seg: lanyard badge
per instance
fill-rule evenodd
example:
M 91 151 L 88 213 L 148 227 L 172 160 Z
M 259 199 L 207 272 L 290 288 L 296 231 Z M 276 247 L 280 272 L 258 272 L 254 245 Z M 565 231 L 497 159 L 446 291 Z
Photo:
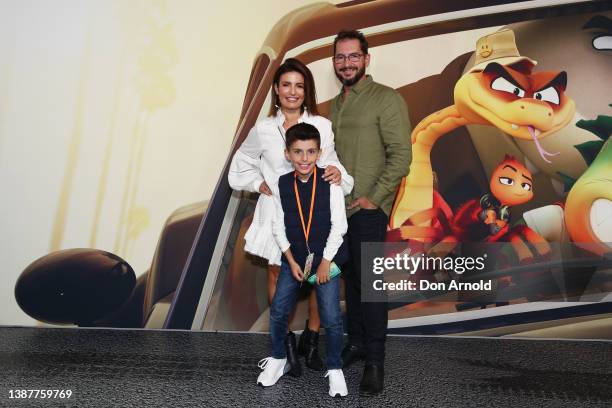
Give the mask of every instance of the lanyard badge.
M 309 213 L 308 226 L 305 222 L 298 190 L 297 185 L 297 172 L 294 173 L 294 189 L 299 213 L 308 253 L 305 264 L 303 274 L 304 272 L 304 276 L 303 280 L 306 280 L 309 276 L 311 272 L 314 255 L 309 249 L 308 240 L 312 222 L 315 194 L 317 182 L 317 170 L 316 165 L 314 169 L 313 180 L 313 184 L 312 188 L 310 208 Z

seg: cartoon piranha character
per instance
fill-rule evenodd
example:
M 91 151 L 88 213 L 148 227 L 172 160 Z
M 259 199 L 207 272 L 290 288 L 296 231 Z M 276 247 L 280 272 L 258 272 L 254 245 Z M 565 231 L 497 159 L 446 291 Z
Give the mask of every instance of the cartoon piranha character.
M 550 254 L 551 250 L 550 246 L 546 240 L 527 226 L 521 225 L 511 228 L 509 224 L 510 214 L 510 207 L 526 203 L 533 198 L 533 182 L 531 172 L 513 157 L 507 155 L 504 159 L 495 169 L 490 180 L 490 193 L 484 195 L 479 199 L 472 199 L 460 206 L 451 220 L 450 227 L 452 234 L 442 239 L 438 246 L 450 249 L 460 242 L 491 242 L 506 241 L 511 242 L 520 262 L 530 262 L 534 257 L 526 242 L 530 243 L 542 257 Z
M 586 171 L 574 185 L 568 195 L 565 205 L 565 224 L 572 240 L 591 252 L 601 255 L 612 252 L 612 201 L 610 200 L 612 188 L 612 146 L 609 129 L 607 129 L 607 139 L 595 159 Z
M 412 215 L 433 208 L 433 177 L 430 156 L 432 147 L 440 136 L 467 124 L 479 124 L 493 126 L 516 138 L 533 140 L 542 158 L 547 161 L 557 154 L 544 151 L 538 140 L 566 126 L 572 120 L 575 110 L 575 104 L 565 93 L 567 77 L 565 72 L 547 72 L 531 73 L 536 61 L 520 55 L 516 46 L 513 31 L 503 30 L 479 39 L 477 43 L 475 66 L 457 81 L 454 91 L 454 104 L 423 119 L 412 132 L 413 158 L 409 174 L 402 181 L 390 219 L 390 229 L 397 228 Z M 425 221 L 421 226 L 428 226 L 431 221 Z

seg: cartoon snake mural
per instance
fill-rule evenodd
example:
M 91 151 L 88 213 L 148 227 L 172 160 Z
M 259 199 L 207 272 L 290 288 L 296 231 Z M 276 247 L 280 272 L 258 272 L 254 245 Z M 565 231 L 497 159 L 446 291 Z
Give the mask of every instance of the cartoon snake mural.
M 512 30 L 502 30 L 478 39 L 475 66 L 460 78 L 454 88 L 454 104 L 424 118 L 415 128 L 412 133 L 413 158 L 409 174 L 402 180 L 390 219 L 390 229 L 399 228 L 411 217 L 419 213 L 423 214 L 434 206 L 434 184 L 431 160 L 431 151 L 438 138 L 459 127 L 469 124 L 477 124 L 493 126 L 516 138 L 533 140 L 543 160 L 550 162 L 549 158 L 558 154 L 548 152 L 541 147 L 538 140 L 555 132 L 570 123 L 575 113 L 575 102 L 565 94 L 567 76 L 565 72 L 532 72 L 536 62 L 519 54 Z M 431 225 L 431 218 L 417 216 L 417 225 L 424 227 Z

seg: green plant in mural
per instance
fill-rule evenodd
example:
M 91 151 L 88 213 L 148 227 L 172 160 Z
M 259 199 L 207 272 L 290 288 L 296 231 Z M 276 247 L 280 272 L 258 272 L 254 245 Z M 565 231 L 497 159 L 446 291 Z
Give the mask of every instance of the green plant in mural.
M 141 174 L 148 137 L 148 124 L 153 114 L 171 105 L 176 100 L 176 89 L 171 72 L 178 62 L 178 50 L 175 39 L 174 28 L 169 16 L 167 2 L 162 0 L 144 3 L 140 20 L 141 28 L 138 41 L 139 53 L 136 58 L 136 72 L 132 82 L 139 97 L 140 104 L 130 144 L 130 158 L 125 181 L 125 187 L 120 212 L 119 226 L 116 233 L 115 252 L 126 257 L 130 254 L 131 247 L 143 231 L 150 226 L 150 212 L 147 207 L 138 203 L 138 192 L 142 181 Z
M 605 143 L 610 137 L 612 133 L 612 116 L 602 115 L 598 115 L 596 119 L 592 120 L 580 120 L 576 122 L 576 126 L 592 133 L 602 140 L 594 140 L 585 142 L 574 146 L 580 153 L 588 166 L 592 166 L 591 165 L 601 150 Z M 568 192 L 576 182 L 577 180 L 563 173 L 558 172 L 564 183 L 564 191 Z M 612 107 L 612 103 L 608 106 Z

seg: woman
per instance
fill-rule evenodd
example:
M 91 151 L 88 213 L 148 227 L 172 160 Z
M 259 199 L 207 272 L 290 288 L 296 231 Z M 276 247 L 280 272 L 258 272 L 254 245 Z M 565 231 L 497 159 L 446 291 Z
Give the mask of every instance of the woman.
M 303 122 L 311 124 L 317 128 L 321 136 L 321 155 L 317 164 L 326 169 L 322 178 L 331 183 L 340 184 L 345 195 L 349 193 L 353 186 L 353 181 L 339 161 L 334 148 L 334 140 L 330 121 L 318 115 L 314 80 L 311 72 L 303 63 L 296 59 L 290 58 L 280 65 L 274 76 L 269 116 L 257 122 L 233 157 L 228 176 L 230 186 L 234 189 L 261 193 L 257 202 L 252 222 L 245 236 L 245 251 L 268 260 L 268 301 L 272 302 L 280 269 L 281 253 L 272 233 L 272 221 L 274 213 L 274 203 L 269 185 L 276 185 L 279 177 L 293 170 L 291 163 L 287 161 L 284 154 L 286 130 L 298 123 Z M 318 332 L 320 324 L 315 293 L 313 290 L 309 299 L 309 316 L 297 350 L 306 357 L 306 366 L 316 370 L 323 370 L 324 366 L 318 354 Z M 289 361 L 294 360 L 290 357 L 295 354 L 295 338 L 293 333 L 289 333 L 287 342 Z

